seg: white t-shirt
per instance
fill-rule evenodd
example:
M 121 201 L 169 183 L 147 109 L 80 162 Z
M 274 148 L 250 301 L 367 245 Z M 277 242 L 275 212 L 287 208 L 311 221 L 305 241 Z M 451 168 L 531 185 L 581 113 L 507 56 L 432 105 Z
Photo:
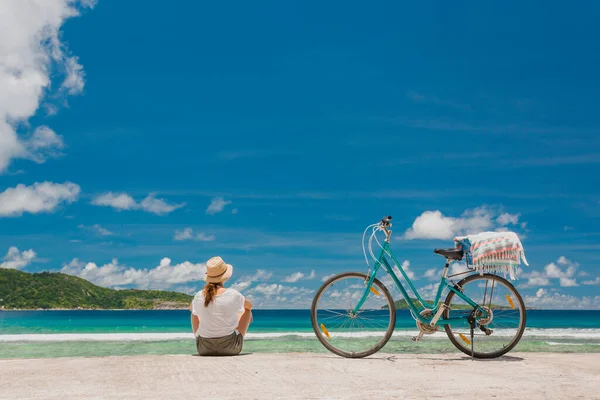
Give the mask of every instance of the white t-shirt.
M 243 295 L 234 289 L 227 288 L 224 292 L 213 297 L 213 301 L 206 308 L 204 305 L 204 295 L 202 290 L 196 294 L 192 303 L 192 313 L 198 316 L 199 320 L 199 326 L 194 335 L 206 338 L 216 338 L 231 335 L 238 325 L 240 315 L 244 312 L 244 303 L 245 299 Z

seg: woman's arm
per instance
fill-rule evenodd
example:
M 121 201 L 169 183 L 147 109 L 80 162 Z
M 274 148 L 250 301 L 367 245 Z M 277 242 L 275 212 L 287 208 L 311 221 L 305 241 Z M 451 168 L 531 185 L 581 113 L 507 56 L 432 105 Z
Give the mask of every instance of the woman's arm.
M 195 336 L 199 326 L 199 320 L 198 316 L 192 313 L 191 316 L 191 321 L 192 329 Z M 190 311 L 192 311 L 192 305 L 190 305 Z

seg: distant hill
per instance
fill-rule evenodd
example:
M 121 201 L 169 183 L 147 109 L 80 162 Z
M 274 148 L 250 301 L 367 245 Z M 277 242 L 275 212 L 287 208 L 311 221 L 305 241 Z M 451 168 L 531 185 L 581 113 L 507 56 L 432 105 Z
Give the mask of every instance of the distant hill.
M 193 297 L 182 293 L 153 290 L 139 290 L 135 289 L 117 290 L 101 287 L 81 278 L 61 273 L 53 273 L 45 272 L 32 274 L 11 269 L 0 269 L 0 309 L 75 309 L 79 308 L 88 309 L 188 309 Z

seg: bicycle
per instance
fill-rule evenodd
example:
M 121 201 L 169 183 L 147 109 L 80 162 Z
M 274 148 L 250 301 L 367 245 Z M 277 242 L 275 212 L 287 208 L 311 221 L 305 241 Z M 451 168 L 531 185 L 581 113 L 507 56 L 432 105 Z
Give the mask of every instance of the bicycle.
M 475 358 L 494 358 L 505 354 L 516 346 L 524 332 L 526 320 L 526 309 L 522 297 L 509 281 L 493 273 L 483 273 L 470 270 L 448 276 L 450 263 L 462 260 L 465 253 L 461 248 L 435 249 L 434 253 L 445 257 L 446 261 L 434 300 L 430 303 L 421 297 L 405 270 L 395 257 L 390 247 L 391 229 L 391 215 L 377 223 L 368 226 L 363 235 L 363 251 L 369 269 L 366 274 L 359 272 L 345 272 L 331 277 L 319 288 L 312 302 L 311 311 L 312 327 L 318 339 L 328 350 L 340 356 L 351 358 L 360 358 L 374 354 L 386 345 L 394 332 L 396 320 L 396 305 L 388 289 L 376 276 L 381 267 L 388 274 L 401 293 L 419 330 L 419 335 L 411 339 L 419 342 L 424 335 L 436 333 L 442 326 L 453 345 L 462 352 Z M 410 297 L 387 258 L 391 259 L 414 294 L 414 301 Z M 371 227 L 372 231 L 368 244 L 369 252 L 375 263 L 371 271 L 365 248 L 365 235 Z M 375 257 L 372 246 L 373 239 L 381 247 L 379 256 Z M 472 273 L 456 283 L 450 277 Z M 378 231 L 386 234 L 383 246 L 377 237 Z M 444 302 L 440 302 L 442 294 L 448 288 L 448 293 Z

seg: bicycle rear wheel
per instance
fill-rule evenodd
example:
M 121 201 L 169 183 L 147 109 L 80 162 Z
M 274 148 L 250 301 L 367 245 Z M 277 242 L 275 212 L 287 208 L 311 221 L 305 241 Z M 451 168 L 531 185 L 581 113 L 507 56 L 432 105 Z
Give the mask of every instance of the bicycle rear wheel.
M 489 316 L 485 319 L 481 312 L 475 313 L 476 322 L 473 339 L 471 343 L 470 326 L 466 318 L 474 309 L 451 290 L 444 303 L 449 307 L 444 314 L 444 318 L 462 318 L 444 326 L 450 340 L 458 349 L 466 354 L 471 355 L 471 344 L 473 348 L 473 356 L 477 358 L 493 358 L 503 355 L 516 346 L 523 334 L 526 322 L 526 312 L 525 305 L 521 296 L 510 282 L 503 278 L 492 274 L 478 274 L 469 276 L 457 283 L 462 288 L 463 294 L 474 301 L 488 312 Z
M 362 273 L 349 272 L 334 276 L 325 282 L 317 292 L 313 300 L 311 308 L 311 318 L 313 329 L 319 341 L 329 350 L 335 354 L 350 358 L 360 358 L 373 354 L 381 349 L 391 337 L 395 326 L 396 314 L 393 299 L 388 290 L 379 280 L 375 279 L 368 294 L 367 299 L 355 314 L 353 311 L 362 297 L 366 289 L 367 275 Z

